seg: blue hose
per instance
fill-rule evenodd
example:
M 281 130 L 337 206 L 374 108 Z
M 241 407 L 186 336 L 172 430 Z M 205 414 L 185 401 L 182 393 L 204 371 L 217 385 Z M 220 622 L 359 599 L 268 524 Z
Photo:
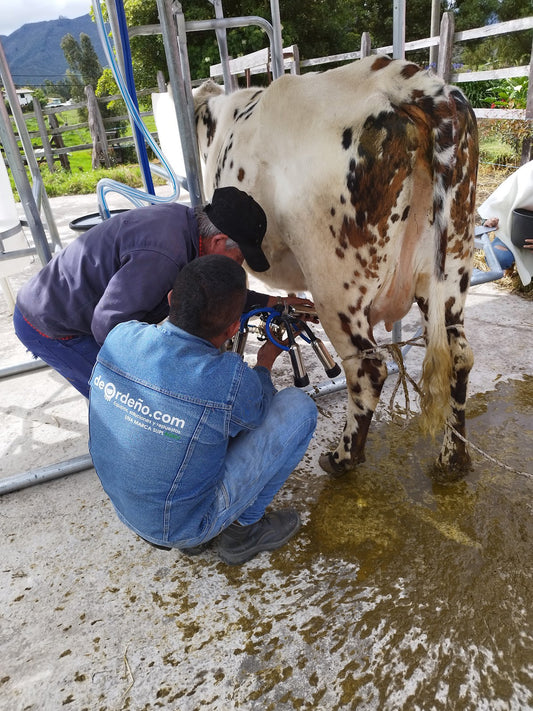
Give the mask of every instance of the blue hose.
M 123 0 L 115 0 L 120 35 L 123 52 L 124 65 L 126 76 L 126 85 L 137 115 L 139 114 L 139 109 L 134 80 L 130 45 Z M 133 126 L 137 139 L 137 145 L 139 149 L 141 166 L 142 171 L 148 192 L 153 195 L 155 194 L 149 163 L 148 156 L 144 141 L 144 133 L 136 124 Z
M 136 206 L 141 206 L 145 203 L 165 203 L 172 202 L 178 199 L 180 191 L 179 184 L 169 164 L 151 135 L 142 121 L 139 113 L 135 90 L 131 62 L 131 56 L 122 0 L 114 0 L 120 6 L 119 21 L 121 38 L 125 53 L 125 67 L 135 100 L 134 100 L 118 67 L 108 34 L 106 33 L 104 20 L 99 0 L 93 0 L 93 7 L 98 31 L 106 57 L 123 98 L 133 119 L 136 135 L 142 139 L 139 143 L 143 148 L 141 159 L 141 169 L 145 177 L 147 187 L 150 183 L 153 192 L 153 184 L 151 180 L 150 169 L 144 141 L 148 143 L 167 173 L 174 193 L 168 197 L 161 197 L 131 187 L 109 178 L 102 178 L 97 185 L 97 195 L 99 211 L 102 219 L 110 218 L 110 212 L 106 198 L 106 193 L 113 192 L 123 195 Z
M 271 331 L 272 321 L 282 315 L 278 309 L 271 307 L 258 307 L 242 315 L 240 323 L 240 331 L 243 332 L 250 318 L 256 315 L 263 314 L 268 314 L 265 323 L 265 333 L 268 339 L 275 345 L 282 350 L 289 351 L 290 347 L 276 340 L 272 335 Z M 304 339 L 308 344 L 312 340 L 306 336 L 302 331 L 297 334 Z M 288 321 L 294 321 L 298 323 L 303 323 L 299 320 L 289 318 Z M 289 322 L 285 324 L 287 329 L 291 327 L 291 323 Z

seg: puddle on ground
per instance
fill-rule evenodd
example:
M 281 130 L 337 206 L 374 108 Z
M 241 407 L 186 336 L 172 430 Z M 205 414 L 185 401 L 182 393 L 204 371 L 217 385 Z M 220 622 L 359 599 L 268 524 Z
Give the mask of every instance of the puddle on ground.
M 270 562 L 286 582 L 282 587 L 290 602 L 286 616 L 278 619 L 275 647 L 281 650 L 284 632 L 302 652 L 292 661 L 308 672 L 310 684 L 320 658 L 329 670 L 321 684 L 317 679 L 303 697 L 291 691 L 284 704 L 270 703 L 275 685 L 263 686 L 261 708 L 382 709 L 524 709 L 533 707 L 533 640 L 531 624 L 533 605 L 533 534 L 531 494 L 533 490 L 533 378 L 500 384 L 494 392 L 473 396 L 468 405 L 468 437 L 478 448 L 510 468 L 504 469 L 473 451 L 473 472 L 462 482 L 436 486 L 427 475 L 438 452 L 438 442 L 422 439 L 415 419 L 404 425 L 375 425 L 367 445 L 367 463 L 342 479 L 319 478 L 313 499 L 313 473 L 300 473 L 290 496 L 293 501 L 300 496 L 308 501 L 310 516 L 299 543 L 290 550 L 273 553 Z M 241 570 L 227 573 L 237 587 L 247 585 L 251 601 L 257 594 L 268 609 L 268 576 L 260 574 L 256 591 L 248 573 Z M 272 621 L 265 636 L 255 632 L 253 669 L 264 668 L 260 661 L 267 649 L 272 656 Z M 291 607 L 296 602 L 308 611 L 304 616 Z M 248 621 L 254 631 L 254 615 Z

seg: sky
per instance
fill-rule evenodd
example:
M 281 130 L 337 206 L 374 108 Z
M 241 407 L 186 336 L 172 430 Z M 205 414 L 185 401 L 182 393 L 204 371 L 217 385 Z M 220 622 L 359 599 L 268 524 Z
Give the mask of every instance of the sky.
M 23 25 L 27 23 L 38 22 L 48 20 L 56 20 L 61 16 L 70 19 L 77 18 L 90 12 L 92 5 L 91 0 L 0 0 L 0 35 L 9 35 Z

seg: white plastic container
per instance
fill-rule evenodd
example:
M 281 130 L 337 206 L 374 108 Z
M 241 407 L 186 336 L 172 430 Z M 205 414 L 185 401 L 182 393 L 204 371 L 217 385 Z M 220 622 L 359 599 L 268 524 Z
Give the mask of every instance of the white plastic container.
M 19 250 L 28 249 L 29 245 L 18 216 L 16 205 L 4 160 L 0 157 L 0 245 L 2 253 L 7 253 Z M 11 311 L 14 307 L 15 296 L 7 277 L 20 272 L 31 263 L 32 255 L 0 260 L 0 285 Z
M 20 225 L 15 202 L 8 175 L 4 160 L 0 158 L 0 237 L 4 233 Z

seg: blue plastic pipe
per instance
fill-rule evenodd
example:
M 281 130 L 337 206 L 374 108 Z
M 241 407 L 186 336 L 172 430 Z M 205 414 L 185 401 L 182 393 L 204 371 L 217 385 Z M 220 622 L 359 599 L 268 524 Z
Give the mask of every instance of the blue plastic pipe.
M 123 0 L 115 0 L 116 10 L 120 36 L 123 50 L 123 56 L 126 84 L 130 95 L 137 111 L 139 110 L 134 80 L 130 45 Z M 147 191 L 154 196 L 155 193 L 144 137 L 138 126 L 135 124 L 133 126 L 137 140 L 141 171 L 142 171 Z

